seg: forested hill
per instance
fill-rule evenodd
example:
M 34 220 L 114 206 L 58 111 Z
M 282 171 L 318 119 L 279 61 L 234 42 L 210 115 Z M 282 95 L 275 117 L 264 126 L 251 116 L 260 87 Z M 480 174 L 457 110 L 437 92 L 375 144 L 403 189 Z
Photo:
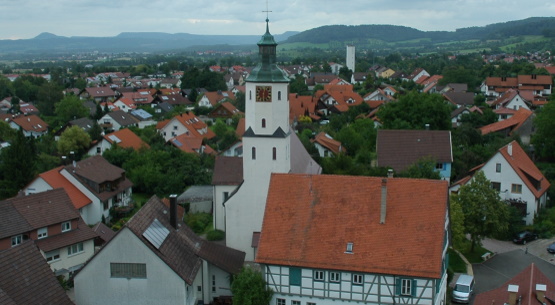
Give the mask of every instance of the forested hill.
M 512 36 L 535 35 L 541 35 L 549 37 L 555 37 L 555 17 L 533 17 L 527 19 L 502 23 L 493 24 L 482 27 L 474 27 L 458 29 L 452 32 L 446 31 L 421 31 L 410 27 L 390 25 L 360 25 L 356 26 L 336 25 L 324 26 L 305 31 L 288 38 L 287 43 L 299 42 L 318 43 L 327 43 L 332 41 L 353 42 L 375 39 L 387 42 L 394 42 L 411 40 L 416 39 L 428 39 L 434 42 L 453 41 L 459 41 L 472 39 L 487 40 L 505 38 Z

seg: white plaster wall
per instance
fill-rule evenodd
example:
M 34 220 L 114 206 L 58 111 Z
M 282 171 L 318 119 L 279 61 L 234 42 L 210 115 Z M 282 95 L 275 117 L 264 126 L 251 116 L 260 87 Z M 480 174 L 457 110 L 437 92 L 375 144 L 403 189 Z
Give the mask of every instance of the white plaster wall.
M 213 217 L 214 229 L 218 229 L 224 231 L 225 231 L 225 209 L 223 205 L 224 199 L 224 192 L 228 192 L 231 197 L 232 192 L 238 187 L 235 185 L 215 185 L 213 188 L 213 199 L 214 197 L 213 206 Z
M 39 177 L 33 181 L 24 189 L 25 195 L 34 194 L 54 189 L 45 181 L 45 180 Z
M 123 228 L 121 232 L 92 259 L 74 278 L 76 304 L 81 305 L 126 304 L 132 305 L 165 304 L 192 304 L 187 302 L 187 289 L 191 294 L 192 288 L 187 286 L 185 282 L 145 245 L 127 228 Z M 110 278 L 110 266 L 111 262 L 130 263 L 146 263 L 147 279 Z
M 493 182 L 497 182 L 501 183 L 500 196 L 502 200 L 509 199 L 521 199 L 528 202 L 527 209 L 528 214 L 525 218 L 527 225 L 532 224 L 536 212 L 535 196 L 530 190 L 500 153 L 496 153 L 484 166 L 481 170 L 485 173 L 487 179 Z M 511 193 L 511 188 L 512 184 L 522 184 L 522 194 L 515 194 Z M 496 174 L 496 164 L 501 163 L 501 172 Z
M 245 130 L 251 127 L 257 135 L 271 135 L 279 126 L 286 134 L 289 130 L 289 112 L 288 89 L 288 83 L 254 83 L 248 82 L 246 85 L 246 100 L 245 123 Z M 272 86 L 272 102 L 256 102 L 256 94 L 255 90 L 256 86 Z M 261 122 L 262 118 L 266 118 L 266 128 L 261 128 Z M 281 92 L 281 100 L 278 100 L 278 92 Z
M 185 133 L 189 131 L 183 124 L 176 119 L 173 119 L 161 129 L 161 133 L 163 136 L 166 142 L 170 140 L 170 139 L 174 137 Z M 174 127 L 175 126 L 178 128 L 174 129 Z M 172 133 L 174 134 L 176 135 L 172 135 Z
M 523 101 L 522 97 L 518 95 L 516 95 L 508 104 L 507 102 L 506 108 L 517 110 L 521 108 L 526 108 L 524 109 L 530 110 L 530 109 L 527 104 Z
M 59 260 L 49 262 L 50 267 L 54 272 L 58 270 L 64 269 L 71 270 L 80 265 L 84 264 L 87 260 L 93 256 L 94 252 L 94 239 L 83 242 L 83 252 L 71 255 L 68 255 L 68 247 L 64 247 L 56 250 L 60 251 L 59 252 L 60 258 Z M 44 253 L 42 250 L 41 252 L 44 257 Z
M 97 197 L 83 185 L 65 169 L 64 169 L 59 173 L 63 176 L 71 183 L 88 198 L 93 202 L 82 208 L 82 216 L 84 221 L 89 225 L 99 223 L 102 219 L 103 214 L 105 218 L 109 218 L 109 208 L 106 210 L 104 210 L 103 205 L 99 198 Z

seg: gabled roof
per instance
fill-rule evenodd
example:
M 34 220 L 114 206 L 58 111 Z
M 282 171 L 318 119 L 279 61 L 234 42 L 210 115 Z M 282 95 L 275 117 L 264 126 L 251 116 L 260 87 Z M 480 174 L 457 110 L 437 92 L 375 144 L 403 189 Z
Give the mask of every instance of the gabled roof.
M 117 145 L 123 148 L 132 148 L 136 150 L 143 148 L 149 148 L 150 146 L 128 128 L 124 128 L 106 135 L 105 134 L 104 139 L 113 145 Z
M 231 91 L 214 91 L 212 92 L 208 92 L 204 93 L 204 95 L 208 100 L 212 106 L 216 106 L 217 104 L 230 99 L 235 101 L 235 96 L 233 92 Z
M 203 154 L 215 154 L 216 152 L 209 146 L 203 144 L 203 139 L 198 137 L 194 137 L 190 135 L 186 134 L 181 134 L 169 140 L 169 142 L 177 148 L 183 151 L 188 153 Z
M 501 106 L 505 105 L 511 101 L 516 97 L 519 96 L 522 98 L 525 103 L 529 104 L 529 102 L 522 96 L 521 96 L 519 91 L 511 88 L 506 91 L 499 96 L 496 100 L 491 103 L 492 106 L 503 105 Z
M 136 124 L 140 123 L 139 122 L 139 120 L 132 115 L 122 110 L 117 110 L 115 111 L 109 112 L 106 114 L 110 117 L 120 125 L 123 126 L 128 126 Z
M 244 261 L 245 253 L 214 243 L 205 240 L 196 235 L 182 220 L 177 220 L 178 225 L 178 229 L 174 229 L 170 224 L 170 214 L 166 206 L 158 197 L 153 196 L 143 206 L 129 221 L 125 226 L 155 254 L 162 260 L 179 276 L 187 283 L 191 285 L 201 267 L 203 259 L 225 271 L 234 274 L 238 273 L 241 269 Z M 144 233 L 155 220 L 163 226 L 169 232 L 165 238 L 157 248 L 143 236 Z M 116 240 L 117 239 L 113 239 L 108 245 Z
M 101 222 L 98 222 L 97 224 L 92 227 L 92 229 L 103 241 L 105 243 L 109 242 L 116 234 L 114 231 Z
M 244 113 L 240 111 L 231 103 L 227 101 L 226 101 L 214 107 L 214 109 L 210 111 L 211 112 L 207 115 L 210 117 L 231 117 L 234 115 L 244 115 Z
M 533 115 L 533 112 L 524 108 L 519 108 L 513 116 L 507 119 L 500 121 L 484 126 L 480 128 L 482 135 L 485 135 L 490 133 L 500 131 L 511 127 L 511 133 L 519 128 Z
M 240 185 L 243 181 L 243 157 L 234 157 L 216 156 L 215 162 L 212 181 L 211 185 Z
M 451 91 L 443 93 L 445 94 L 442 95 L 448 100 L 455 105 L 466 106 L 470 106 L 474 104 L 474 93 L 470 92 L 462 92 Z
M 512 142 L 501 148 L 498 151 L 510 165 L 534 195 L 537 199 L 548 190 L 550 183 L 516 141 L 512 141 Z
M 171 119 L 159 122 L 155 127 L 159 130 L 163 128 L 172 122 L 177 121 L 182 125 L 187 128 L 191 135 L 195 137 L 202 138 L 210 139 L 216 136 L 214 132 L 201 120 L 192 112 L 186 112 L 175 116 Z
M 17 210 L 13 205 L 12 201 L 6 200 L 4 201 L 0 201 L 0 239 L 2 239 L 23 233 L 24 232 L 28 232 L 33 230 L 33 228 L 21 214 Z
M 105 159 L 101 155 L 96 155 L 80 161 L 73 165 L 69 165 L 64 168 L 69 172 L 72 172 L 76 175 L 87 179 L 96 183 L 100 183 L 114 181 L 122 177 L 125 172 L 125 170 L 111 164 Z
M 555 301 L 555 284 L 533 263 L 499 287 L 479 294 L 475 296 L 474 304 L 509 304 L 509 294 L 508 289 L 509 285 L 518 285 L 518 291 L 516 299 L 519 305 L 536 305 L 547 304 L 551 303 L 544 299 L 541 303 L 537 298 L 537 285 L 545 285 L 544 289 L 545 289 L 544 295 L 550 299 Z
M 339 141 L 335 140 L 325 132 L 320 132 L 320 133 L 316 135 L 314 139 L 311 140 L 311 142 L 316 143 L 326 148 L 335 154 L 344 153 L 346 153 L 346 150 Z
M 62 287 L 59 283 L 49 265 L 41 254 L 36 245 L 31 241 L 27 241 L 19 245 L 0 252 L 0 288 L 0 303 L 5 305 L 16 304 L 50 304 L 69 305 L 73 304 Z
M 56 189 L 25 196 L 14 197 L 6 200 L 11 202 L 14 207 L 25 219 L 33 229 L 37 229 L 51 225 L 79 218 L 80 216 L 76 209 L 75 210 L 69 197 L 63 188 L 58 188 Z
M 21 115 L 12 119 L 13 122 L 19 126 L 25 131 L 30 132 L 44 132 L 48 130 L 48 124 L 41 119 L 37 116 L 36 115 L 32 115 L 22 116 Z
M 418 179 L 325 175 L 283 174 L 272 174 L 269 189 L 256 262 L 263 264 L 281 265 L 320 269 L 326 269 L 432 278 L 441 278 L 448 194 L 446 181 Z M 386 188 L 386 209 L 385 222 L 381 223 L 382 182 Z M 345 253 L 347 243 L 353 243 L 352 253 Z
M 109 97 L 113 97 L 116 95 L 115 94 L 114 90 L 107 86 L 103 87 L 89 87 L 84 89 L 89 95 L 89 96 L 93 98 Z
M 518 87 L 518 81 L 516 77 L 487 77 L 485 83 L 488 86 L 495 87 L 510 88 L 514 88 Z
M 397 172 L 403 171 L 409 166 L 423 158 L 430 157 L 441 163 L 445 162 L 449 163 L 453 161 L 451 137 L 450 131 L 430 130 L 388 130 L 378 129 L 376 146 L 377 148 L 377 162 L 379 167 L 391 167 Z
M 552 85 L 553 81 L 550 75 L 540 75 L 533 74 L 529 75 L 518 75 L 517 77 L 518 81 L 517 81 L 519 85 Z
M 77 223 L 77 228 L 73 228 L 69 231 L 47 237 L 36 241 L 37 245 L 43 252 L 47 252 L 81 242 L 94 239 L 97 235 L 80 217 Z
M 86 196 L 75 186 L 64 177 L 60 172 L 65 166 L 60 166 L 49 171 L 39 174 L 39 177 L 43 179 L 49 186 L 55 189 L 58 188 L 63 188 L 70 197 L 72 202 L 75 209 L 79 209 L 93 202 Z

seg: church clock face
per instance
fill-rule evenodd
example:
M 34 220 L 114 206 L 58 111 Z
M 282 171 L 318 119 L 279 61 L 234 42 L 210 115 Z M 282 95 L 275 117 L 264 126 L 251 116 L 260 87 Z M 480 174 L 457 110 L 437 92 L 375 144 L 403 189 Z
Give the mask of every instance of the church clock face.
M 272 87 L 270 86 L 256 86 L 256 101 L 259 102 L 271 102 L 272 94 Z

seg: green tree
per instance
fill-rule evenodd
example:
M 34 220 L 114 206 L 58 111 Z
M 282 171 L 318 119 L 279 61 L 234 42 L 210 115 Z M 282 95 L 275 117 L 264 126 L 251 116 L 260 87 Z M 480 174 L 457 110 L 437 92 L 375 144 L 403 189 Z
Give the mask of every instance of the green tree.
M 453 247 L 456 249 L 461 249 L 463 246 L 466 240 L 464 222 L 464 213 L 459 202 L 460 201 L 450 200 L 450 221 Z
M 535 133 L 532 137 L 531 141 L 534 146 L 537 155 L 541 158 L 549 160 L 553 160 L 555 157 L 555 135 L 553 132 L 555 129 L 555 108 L 555 94 L 548 103 L 544 107 L 540 109 L 534 121 L 536 129 Z
M 78 97 L 73 95 L 63 97 L 63 99 L 55 104 L 55 113 L 58 118 L 61 122 L 67 122 L 74 119 L 86 117 L 89 115 L 89 110 Z
M 75 125 L 65 130 L 61 135 L 58 141 L 57 146 L 58 152 L 63 155 L 68 155 L 72 150 L 79 159 L 82 156 L 91 143 L 91 139 L 88 133 L 84 131 L 81 127 Z
M 63 96 L 62 89 L 56 84 L 51 82 L 47 82 L 38 88 L 38 95 L 37 99 L 38 99 L 37 107 L 40 111 L 42 115 L 49 116 L 54 115 L 55 111 L 55 104 L 62 100 Z
M 419 160 L 415 163 L 411 165 L 398 175 L 401 177 L 416 178 L 434 179 L 438 180 L 441 179 L 439 172 L 436 170 L 436 166 L 437 162 L 433 159 L 429 158 L 424 158 Z
M 35 144 L 33 138 L 26 138 L 21 130 L 17 132 L 17 133 L 10 146 L 0 150 L 0 199 L 8 198 L 16 195 L 18 191 L 31 181 L 34 177 L 36 173 L 36 162 L 37 158 Z
M 474 251 L 475 247 L 480 245 L 482 240 L 487 236 L 501 235 L 508 230 L 509 214 L 508 205 L 500 199 L 498 191 L 492 188 L 490 182 L 482 171 L 478 171 L 469 183 L 461 187 L 458 193 L 452 196 L 452 201 L 461 206 L 464 214 L 464 225 L 465 233 L 470 235 L 471 247 L 470 252 Z
M 14 93 L 14 91 L 12 83 L 9 79 L 2 75 L 0 75 L 0 99 L 4 99 L 3 98 L 12 96 Z
M 244 267 L 239 274 L 233 276 L 233 282 L 232 280 L 231 290 L 233 294 L 233 299 L 234 303 L 242 305 L 268 305 L 270 302 L 274 292 L 266 284 L 266 282 L 260 272 L 256 271 L 249 267 Z
M 409 93 L 402 96 L 395 102 L 391 102 L 386 104 L 381 107 L 377 114 L 383 124 L 383 128 L 388 129 L 424 129 L 428 123 L 431 130 L 449 130 L 451 126 L 450 113 L 451 115 L 451 108 L 444 100 L 441 95 L 433 94 L 419 93 L 414 90 Z

